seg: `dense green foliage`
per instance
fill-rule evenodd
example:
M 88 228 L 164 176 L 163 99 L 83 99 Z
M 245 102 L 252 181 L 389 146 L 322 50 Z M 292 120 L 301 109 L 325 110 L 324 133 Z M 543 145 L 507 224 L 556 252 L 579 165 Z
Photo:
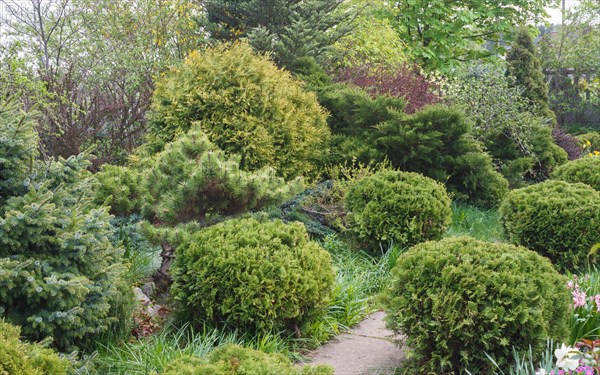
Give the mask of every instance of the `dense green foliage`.
M 148 194 L 143 210 L 144 214 L 153 221 L 164 222 L 171 224 L 182 223 L 194 220 L 204 224 L 208 215 L 232 215 L 259 208 L 271 203 L 282 201 L 297 192 L 302 187 L 299 180 L 287 183 L 281 177 L 277 177 L 275 171 L 269 166 L 253 172 L 240 171 L 240 160 L 235 155 L 227 156 L 207 139 L 207 135 L 194 129 L 167 145 L 164 150 L 153 158 L 146 173 L 145 188 Z
M 512 187 L 520 187 L 528 181 L 540 181 L 545 179 L 555 166 L 566 161 L 566 154 L 554 143 L 550 128 L 542 117 L 536 115 L 532 110 L 529 99 L 522 97 L 523 88 L 516 86 L 513 77 L 505 77 L 505 67 L 488 64 L 468 65 L 452 83 L 446 99 L 463 109 L 467 118 L 475 124 L 472 131 L 476 139 L 480 140 L 492 157 L 495 166 L 509 181 Z
M 139 213 L 141 209 L 143 192 L 143 179 L 142 175 L 137 169 L 107 164 L 102 166 L 102 170 L 94 175 L 98 181 L 98 185 L 95 190 L 95 202 L 99 205 L 106 204 L 111 207 L 110 213 L 119 216 L 127 216 L 135 213 Z
M 162 150 L 165 144 L 173 140 L 178 134 L 187 132 L 193 124 L 206 133 L 211 141 L 228 154 L 239 154 L 241 158 L 240 167 L 245 170 L 254 170 L 269 166 L 273 167 L 281 176 L 288 178 L 315 172 L 313 162 L 327 152 L 326 147 L 329 134 L 326 124 L 325 112 L 319 106 L 313 93 L 304 92 L 302 84 L 294 80 L 289 73 L 278 69 L 268 58 L 255 55 L 247 45 L 236 44 L 216 47 L 190 54 L 184 63 L 167 72 L 158 82 L 154 95 L 152 117 L 146 149 L 152 153 Z
M 551 180 L 539 184 L 512 191 L 506 196 L 500 207 L 501 220 L 508 236 L 511 241 L 531 249 L 547 257 L 560 268 L 570 270 L 583 267 L 586 263 L 588 254 L 592 246 L 600 241 L 600 193 L 587 185 L 579 183 L 572 184 L 562 181 L 555 181 Z
M 294 367 L 290 360 L 280 354 L 269 354 L 232 344 L 218 348 L 214 351 L 204 360 L 196 357 L 186 357 L 179 359 L 168 365 L 163 375 L 202 375 L 206 374 L 221 375 L 233 375 L 237 374 L 252 375 L 333 375 L 333 369 L 326 365 Z
M 554 170 L 552 177 L 554 179 L 574 183 L 580 182 L 588 185 L 600 192 L 600 157 L 594 156 L 588 156 L 582 158 L 570 161 Z
M 431 179 L 416 173 L 393 171 L 382 171 L 358 180 L 355 184 L 351 185 L 346 196 L 346 206 L 350 212 L 349 216 L 350 228 L 360 240 L 372 245 L 390 241 L 401 247 L 410 246 L 427 240 L 440 238 L 451 222 L 450 200 L 443 185 Z
M 10 325 L 0 318 L 0 374 L 13 375 L 66 375 L 71 367 L 70 363 L 65 359 L 61 358 L 53 351 L 38 344 L 31 344 L 20 341 L 20 328 Z
M 34 159 L 38 144 L 33 130 L 35 123 L 29 115 L 20 112 L 14 107 L 7 107 L 1 102 L 2 117 L 9 119 L 0 123 L 0 157 L 5 175 L 11 177 L 3 186 L 3 198 L 0 202 L 0 307 L 0 313 L 10 322 L 22 326 L 24 335 L 34 340 L 52 337 L 56 347 L 64 349 L 85 343 L 90 339 L 110 330 L 117 335 L 128 329 L 131 300 L 130 292 L 122 280 L 121 249 L 112 246 L 110 239 L 112 233 L 106 208 L 98 208 L 92 204 L 94 182 L 85 168 L 89 165 L 84 156 L 72 157 L 43 163 Z
M 329 254 L 309 239 L 303 225 L 299 223 L 284 224 L 280 221 L 261 221 L 254 219 L 233 219 L 204 229 L 192 235 L 179 246 L 172 271 L 173 280 L 172 295 L 177 304 L 180 315 L 190 321 L 207 321 L 217 325 L 227 325 L 253 332 L 267 332 L 297 329 L 301 323 L 315 316 L 326 306 L 330 297 L 334 277 Z
M 581 146 L 589 152 L 600 151 L 600 132 L 587 132 L 589 133 L 582 134 L 576 137 L 581 141 Z
M 392 282 L 383 295 L 388 327 L 406 336 L 406 346 L 414 353 L 412 365 L 416 367 L 415 373 L 460 373 L 465 370 L 491 374 L 488 353 L 503 367 L 513 358 L 512 346 L 523 352 L 531 347 L 536 356 L 544 348 L 547 337 L 559 340 L 566 338 L 569 303 L 569 293 L 564 286 L 567 280 L 556 271 L 548 260 L 525 248 L 506 244 L 496 244 L 479 241 L 468 237 L 458 237 L 416 245 L 398 259 L 396 267 L 392 272 Z
M 548 88 L 542 70 L 541 62 L 536 51 L 533 38 L 530 33 L 529 28 L 522 26 L 516 30 L 516 36 L 509 52 L 506 58 L 508 65 L 507 75 L 514 77 L 516 83 L 524 88 L 522 96 L 530 100 L 535 107 L 535 111 L 540 115 L 550 119 L 556 122 L 555 116 L 549 107 Z
M 448 189 L 457 198 L 477 205 L 490 207 L 497 205 L 508 189 L 508 181 L 494 170 L 490 156 L 484 152 L 482 146 L 470 134 L 471 129 L 462 112 L 454 108 L 437 105 L 428 107 L 412 115 L 394 118 L 377 126 L 380 135 L 377 141 L 378 147 L 383 150 L 393 165 L 399 169 L 421 173 L 438 181 L 445 183 Z

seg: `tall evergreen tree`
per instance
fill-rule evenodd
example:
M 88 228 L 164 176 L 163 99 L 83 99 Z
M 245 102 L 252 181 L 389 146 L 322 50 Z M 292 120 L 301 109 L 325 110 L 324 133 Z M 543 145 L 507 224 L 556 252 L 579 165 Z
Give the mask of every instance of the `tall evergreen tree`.
M 535 48 L 534 41 L 527 27 L 522 26 L 517 29 L 515 38 L 507 57 L 508 66 L 507 75 L 513 76 L 516 84 L 524 88 L 522 95 L 531 101 L 535 106 L 535 112 L 540 115 L 545 117 L 551 119 L 553 124 L 557 123 L 555 115 L 549 107 L 548 88 L 542 70 L 542 65 Z

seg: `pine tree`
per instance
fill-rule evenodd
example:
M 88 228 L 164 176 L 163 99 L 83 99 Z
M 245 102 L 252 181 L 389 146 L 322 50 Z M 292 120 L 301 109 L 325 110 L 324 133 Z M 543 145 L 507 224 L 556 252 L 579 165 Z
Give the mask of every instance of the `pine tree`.
M 514 77 L 516 84 L 524 88 L 522 95 L 526 98 L 530 100 L 535 107 L 535 112 L 540 115 L 552 120 L 553 124 L 557 123 L 555 115 L 549 107 L 548 87 L 545 81 L 540 60 L 535 49 L 534 41 L 527 27 L 522 26 L 517 29 L 515 39 L 507 56 L 508 67 L 507 74 Z
M 107 209 L 95 207 L 92 203 L 94 181 L 86 169 L 89 164 L 84 155 L 45 162 L 37 160 L 38 138 L 34 130 L 36 125 L 33 116 L 24 112 L 13 102 L 0 101 L 0 174 L 0 312 L 9 322 L 22 326 L 24 335 L 34 341 L 50 336 L 54 338 L 54 345 L 60 349 L 70 349 L 78 345 L 85 345 L 89 339 L 110 330 L 114 332 L 126 328 L 130 297 L 128 289 L 121 280 L 123 268 L 120 262 L 120 249 L 113 247 L 110 241 L 111 231 Z

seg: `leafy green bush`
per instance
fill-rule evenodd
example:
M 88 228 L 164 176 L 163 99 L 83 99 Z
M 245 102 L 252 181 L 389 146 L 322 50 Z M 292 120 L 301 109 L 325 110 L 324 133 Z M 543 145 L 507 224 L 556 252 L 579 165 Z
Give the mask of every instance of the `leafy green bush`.
M 414 373 L 462 373 L 466 370 L 478 369 L 481 373 L 492 373 L 486 353 L 494 358 L 502 368 L 513 359 L 513 347 L 520 351 L 526 351 L 530 344 L 536 356 L 543 350 L 548 337 L 558 340 L 566 338 L 570 296 L 565 286 L 567 280 L 556 271 L 548 260 L 530 250 L 512 245 L 482 242 L 468 237 L 454 237 L 435 242 L 427 242 L 415 246 L 406 253 L 400 256 L 392 273 L 392 282 L 382 295 L 389 328 L 406 335 L 406 345 L 414 355 L 412 365 L 419 369 Z
M 410 116 L 398 116 L 377 126 L 380 133 L 377 143 L 379 148 L 386 154 L 393 166 L 403 170 L 422 173 L 426 176 L 446 184 L 448 190 L 459 198 L 479 206 L 492 207 L 498 204 L 508 188 L 508 183 L 504 177 L 494 170 L 490 156 L 484 152 L 481 144 L 470 135 L 471 130 L 460 109 L 437 105 L 428 107 Z
M 450 200 L 444 187 L 435 181 L 416 173 L 393 171 L 383 171 L 363 178 L 350 187 L 346 196 L 346 206 L 350 212 L 349 216 L 350 228 L 361 240 L 373 245 L 378 243 L 392 241 L 399 246 L 410 246 L 426 240 L 440 238 L 451 222 Z
M 124 217 L 135 213 L 139 213 L 141 209 L 143 190 L 143 179 L 141 174 L 136 169 L 120 166 L 106 164 L 102 166 L 102 170 L 94 175 L 100 184 L 95 190 L 95 201 L 98 205 L 107 204 L 111 207 L 111 214 Z
M 170 224 L 181 223 L 195 220 L 203 224 L 209 215 L 232 215 L 259 208 L 271 203 L 283 201 L 301 190 L 301 184 L 299 180 L 287 183 L 281 177 L 277 177 L 273 169 L 266 167 L 253 173 L 240 170 L 240 160 L 235 156 L 227 156 L 207 139 L 207 135 L 194 129 L 169 144 L 150 162 L 144 189 L 149 193 L 143 209 L 145 216 L 156 222 L 165 222 Z
M 177 304 L 180 316 L 189 321 L 205 321 L 220 325 L 226 324 L 254 332 L 267 332 L 283 330 L 296 330 L 301 323 L 317 315 L 328 304 L 333 284 L 333 274 L 330 255 L 315 243 L 310 241 L 302 223 L 285 224 L 280 221 L 260 221 L 252 218 L 230 220 L 204 229 L 190 236 L 178 248 L 172 271 L 173 280 L 172 295 Z
M 555 170 L 552 175 L 553 179 L 574 183 L 580 182 L 588 185 L 600 192 L 600 157 L 588 156 L 582 158 L 570 161 L 562 165 Z
M 63 349 L 87 343 L 89 339 L 106 332 L 122 333 L 130 331 L 128 325 L 131 309 L 131 291 L 122 279 L 124 268 L 121 262 L 122 249 L 112 246 L 108 209 L 92 205 L 94 181 L 85 169 L 89 164 L 84 156 L 55 160 L 46 164 L 34 159 L 38 144 L 34 135 L 35 122 L 13 106 L 10 112 L 0 115 L 10 120 L 0 122 L 0 158 L 11 180 L 4 185 L 0 205 L 0 314 L 10 322 L 21 326 L 26 337 L 38 341 L 49 336 L 53 338 L 55 347 Z M 0 108 L 6 108 L 0 100 Z
M 237 154 L 241 156 L 240 167 L 244 170 L 255 170 L 271 165 L 282 176 L 287 178 L 313 173 L 313 161 L 319 159 L 321 154 L 327 154 L 326 147 L 329 132 L 326 125 L 326 114 L 319 105 L 313 93 L 305 92 L 301 83 L 293 79 L 289 73 L 278 69 L 267 57 L 255 55 L 246 44 L 233 44 L 210 48 L 202 52 L 192 52 L 183 64 L 166 73 L 157 83 L 154 95 L 147 148 L 152 153 L 162 150 L 165 144 L 173 140 L 178 134 L 187 132 L 195 122 L 208 135 L 209 139 L 228 154 Z
M 38 344 L 30 344 L 20 341 L 20 328 L 9 324 L 0 319 L 0 374 L 13 375 L 66 375 L 71 367 L 70 363 L 65 359 L 61 358 L 53 351 Z
M 539 184 L 512 191 L 506 196 L 500 207 L 501 220 L 508 236 L 511 241 L 531 249 L 549 258 L 554 263 L 562 268 L 571 270 L 585 265 L 588 253 L 593 245 L 600 241 L 600 193 L 587 185 L 579 183 L 572 184 L 562 181 L 550 180 Z
M 163 374 L 166 375 L 202 375 L 206 374 L 223 375 L 233 375 L 237 374 L 254 375 L 333 375 L 333 369 L 326 365 L 294 367 L 290 360 L 280 354 L 276 353 L 267 354 L 253 349 L 245 348 L 234 344 L 230 344 L 219 348 L 212 352 L 206 359 L 202 359 L 195 357 L 185 357 L 177 360 L 168 365 Z
M 588 153 L 596 151 L 600 151 L 600 132 L 589 132 L 578 136 L 577 135 L 577 139 L 581 142 L 581 145 Z

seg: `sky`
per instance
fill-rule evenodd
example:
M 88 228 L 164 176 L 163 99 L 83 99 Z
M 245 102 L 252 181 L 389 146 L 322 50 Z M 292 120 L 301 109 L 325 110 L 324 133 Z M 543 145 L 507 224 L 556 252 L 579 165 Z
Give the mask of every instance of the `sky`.
M 547 8 L 547 10 L 550 15 L 549 23 L 554 24 L 556 25 L 561 24 L 561 12 L 560 8 L 554 9 Z M 578 4 L 580 0 L 566 0 L 565 2 L 565 6 L 567 9 Z

